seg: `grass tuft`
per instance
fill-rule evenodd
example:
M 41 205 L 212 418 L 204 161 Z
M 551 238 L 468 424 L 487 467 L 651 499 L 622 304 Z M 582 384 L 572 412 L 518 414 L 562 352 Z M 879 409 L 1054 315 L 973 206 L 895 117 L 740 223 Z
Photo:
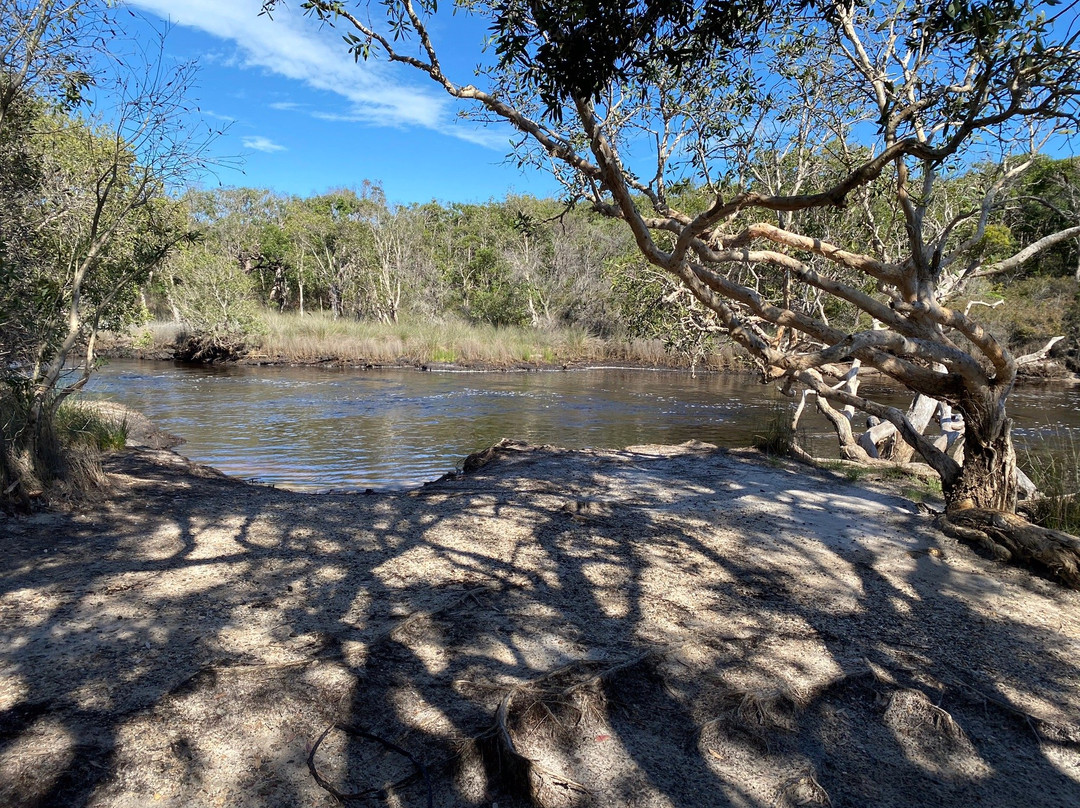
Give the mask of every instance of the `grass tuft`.
M 1046 527 L 1074 534 L 1080 532 L 1080 437 L 1074 429 L 1062 428 L 1044 441 L 1042 445 L 1051 445 L 1055 447 L 1054 453 L 1030 449 L 1021 452 L 1020 464 L 1035 484 L 1042 498 L 1031 503 L 1029 509 L 1034 521 Z
M 89 447 L 101 451 L 114 451 L 122 449 L 127 445 L 128 429 L 126 419 L 116 420 L 103 415 L 95 408 L 78 402 L 67 401 L 60 406 L 56 416 L 56 428 L 58 436 L 63 444 Z
M 752 441 L 752 446 L 770 456 L 783 457 L 792 455 L 798 443 L 798 435 L 796 430 L 792 425 L 792 412 L 786 407 L 781 405 L 773 408 L 769 416 L 754 433 Z

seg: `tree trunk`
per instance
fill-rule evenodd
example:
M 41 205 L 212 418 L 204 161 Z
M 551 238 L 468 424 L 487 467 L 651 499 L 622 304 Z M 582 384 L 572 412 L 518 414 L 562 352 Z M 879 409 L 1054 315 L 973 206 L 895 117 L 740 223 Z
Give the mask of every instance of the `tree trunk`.
M 341 317 L 343 312 L 341 291 L 335 284 L 331 284 L 329 288 L 329 294 L 332 314 L 332 318 L 336 320 Z
M 952 510 L 972 507 L 1015 513 L 1017 498 L 1016 457 L 1011 437 L 1012 421 L 1005 414 L 1003 393 L 992 389 L 980 398 L 969 397 L 957 405 L 964 417 L 964 460 L 959 478 L 952 480 L 943 480 L 943 488 L 947 506 Z
M 928 396 L 919 394 L 907 412 L 907 416 L 916 430 L 921 434 L 925 433 L 926 429 L 939 405 L 938 401 Z M 879 453 L 883 459 L 900 464 L 910 462 L 915 452 L 914 448 L 900 437 L 899 433 L 894 432 L 888 440 L 888 445 Z
M 1080 589 L 1080 540 L 1068 534 L 1033 525 L 1015 514 L 1018 490 L 1016 458 L 1011 438 L 1011 420 L 1004 415 L 1005 392 L 992 389 L 982 398 L 962 400 L 957 406 L 965 417 L 964 459 L 961 471 L 955 479 L 942 479 L 947 508 L 937 524 L 943 531 L 973 546 L 981 552 L 996 559 L 1030 567 L 1074 589 Z

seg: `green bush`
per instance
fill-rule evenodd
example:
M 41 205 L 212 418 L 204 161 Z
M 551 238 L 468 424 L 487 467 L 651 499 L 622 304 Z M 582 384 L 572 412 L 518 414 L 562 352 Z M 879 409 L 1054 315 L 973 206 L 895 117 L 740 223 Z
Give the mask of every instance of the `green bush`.
M 184 332 L 177 336 L 175 352 L 179 360 L 206 363 L 234 359 L 243 355 L 249 342 L 265 329 L 255 297 L 252 279 L 240 269 L 235 260 L 209 250 L 204 243 L 179 250 L 168 259 L 172 280 L 169 292 L 171 299 L 183 318 Z
M 1042 347 L 1049 338 L 1069 332 L 1066 317 L 1077 296 L 1077 284 L 1074 278 L 1031 277 L 1008 283 L 981 297 L 987 290 L 973 289 L 972 297 L 978 299 L 1005 299 L 1005 303 L 992 309 L 980 306 L 972 308 L 972 316 L 998 337 L 1004 337 L 1010 350 L 1019 354 Z
M 473 287 L 469 292 L 464 308 L 472 321 L 502 327 L 527 325 L 531 320 L 528 309 L 528 287 L 519 279 L 514 277 L 510 267 L 496 251 L 490 248 L 481 248 L 467 267 L 469 275 L 473 280 Z

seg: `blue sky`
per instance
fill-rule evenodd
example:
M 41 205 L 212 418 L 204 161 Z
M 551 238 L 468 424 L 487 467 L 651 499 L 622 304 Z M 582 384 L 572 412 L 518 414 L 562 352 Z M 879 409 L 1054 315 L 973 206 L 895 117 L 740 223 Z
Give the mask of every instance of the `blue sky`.
M 459 107 L 438 86 L 415 70 L 376 60 L 354 63 L 338 31 L 323 29 L 297 11 L 300 0 L 279 7 L 272 20 L 259 15 L 262 0 L 126 0 L 125 6 L 144 16 L 132 22 L 136 37 L 167 29 L 165 57 L 182 61 L 195 60 L 201 68 L 196 97 L 207 122 L 225 129 L 214 148 L 222 155 L 243 157 L 241 170 L 223 166 L 202 183 L 270 188 L 287 194 L 308 195 L 343 186 L 358 186 L 366 179 L 381 183 L 391 203 L 442 201 L 480 202 L 514 193 L 558 196 L 560 188 L 550 176 L 534 169 L 525 173 L 506 160 L 512 130 L 506 124 L 486 125 L 458 118 Z M 428 24 L 447 76 L 459 83 L 469 82 L 482 53 L 486 22 L 480 18 L 442 13 Z M 1074 151 L 1069 143 L 1054 144 L 1050 151 L 1060 156 Z M 1063 25 L 1075 24 L 1075 9 L 1069 5 Z
M 556 194 L 555 182 L 539 172 L 524 173 L 503 161 L 509 150 L 509 126 L 485 126 L 457 118 L 458 106 L 435 85 L 412 70 L 377 61 L 354 63 L 338 33 L 321 29 L 296 11 L 299 1 L 278 9 L 272 21 L 258 15 L 262 0 L 130 0 L 125 4 L 146 19 L 132 24 L 168 29 L 165 45 L 166 58 L 197 61 L 200 69 L 196 98 L 208 124 L 228 126 L 214 147 L 221 155 L 242 155 L 242 171 L 224 167 L 202 183 L 265 187 L 303 196 L 342 186 L 357 186 L 365 179 L 380 181 L 390 202 L 483 201 L 513 193 Z M 431 30 L 448 76 L 467 83 L 481 54 L 485 30 L 483 21 L 458 15 L 441 21 Z

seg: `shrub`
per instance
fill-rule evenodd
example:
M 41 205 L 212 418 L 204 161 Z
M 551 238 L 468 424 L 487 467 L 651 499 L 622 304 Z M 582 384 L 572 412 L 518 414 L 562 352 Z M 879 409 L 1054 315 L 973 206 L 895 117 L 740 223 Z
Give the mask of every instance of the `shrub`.
M 169 293 L 184 322 L 185 332 L 176 337 L 176 357 L 183 361 L 210 362 L 225 361 L 243 356 L 252 337 L 263 330 L 251 280 L 229 257 L 212 252 L 201 244 L 180 250 L 169 258 L 172 281 Z

